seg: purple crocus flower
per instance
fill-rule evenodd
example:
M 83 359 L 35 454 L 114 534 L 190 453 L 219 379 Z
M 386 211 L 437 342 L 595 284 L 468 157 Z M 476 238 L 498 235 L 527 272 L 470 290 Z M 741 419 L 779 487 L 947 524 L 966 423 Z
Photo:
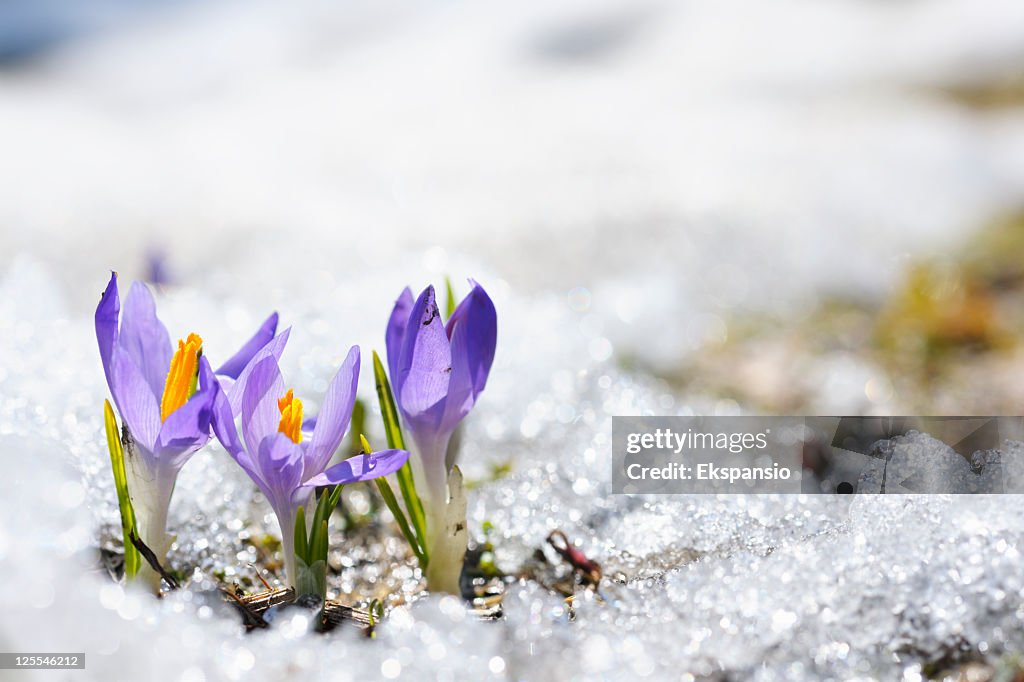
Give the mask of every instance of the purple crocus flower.
M 485 387 L 494 357 L 497 335 L 496 311 L 485 290 L 478 284 L 471 281 L 472 289 L 457 307 L 445 325 L 442 321 L 432 286 L 425 289 L 415 301 L 407 287 L 396 302 L 388 324 L 386 335 L 387 358 L 397 406 L 406 423 L 419 455 L 415 473 L 428 518 L 427 530 L 431 573 L 438 566 L 442 553 L 457 556 L 458 548 L 443 552 L 437 543 L 449 540 L 444 535 L 449 500 L 447 452 L 451 437 L 459 423 L 471 410 Z M 446 591 L 453 591 L 448 577 Z
M 332 467 L 327 466 L 349 427 L 356 394 L 360 364 L 359 347 L 353 346 L 329 386 L 312 433 L 306 438 L 302 433 L 303 405 L 290 389 L 286 391 L 274 349 L 269 345 L 253 358 L 245 373 L 234 386 L 235 392 L 240 393 L 241 439 L 235 425 L 236 413 L 227 394 L 218 391 L 213 403 L 213 429 L 223 446 L 263 492 L 278 518 L 282 537 L 288 584 L 294 587 L 298 576 L 294 550 L 294 528 L 298 509 L 311 501 L 315 487 L 366 481 L 395 472 L 405 463 L 410 454 L 402 450 L 388 450 L 351 457 Z
M 144 284 L 135 281 L 131 287 L 122 310 L 115 272 L 111 277 L 95 312 L 95 325 L 102 363 L 110 391 L 124 426 L 125 465 L 129 491 L 141 538 L 162 562 L 173 539 L 166 532 L 167 513 L 178 472 L 191 456 L 209 441 L 213 401 L 216 385 L 207 359 L 202 355 L 202 338 L 192 333 L 174 349 L 166 328 L 158 318 L 152 294 Z M 236 368 L 274 338 L 278 318 L 274 313 L 256 334 L 222 369 L 228 377 L 237 376 Z M 141 572 L 153 588 L 159 590 L 159 576 L 144 564 Z

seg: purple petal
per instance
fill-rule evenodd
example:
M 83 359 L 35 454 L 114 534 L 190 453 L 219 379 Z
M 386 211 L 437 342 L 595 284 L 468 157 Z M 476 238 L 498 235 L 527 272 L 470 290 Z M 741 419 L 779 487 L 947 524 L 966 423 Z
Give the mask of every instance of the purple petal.
M 264 485 L 251 457 L 246 451 L 235 425 L 235 417 L 218 379 L 211 374 L 211 382 L 214 387 L 214 396 L 212 402 L 211 427 L 218 440 L 229 454 L 249 476 L 252 480 L 262 487 Z
M 281 415 L 277 400 L 284 395 L 283 381 L 276 360 L 272 355 L 262 359 L 252 371 L 247 381 L 242 399 L 242 433 L 249 453 L 257 452 L 261 442 L 277 432 Z
M 233 413 L 218 379 L 214 376 L 211 381 L 215 392 L 212 403 L 211 426 L 217 438 L 223 446 L 236 460 L 243 454 L 247 460 L 248 456 L 238 435 Z M 200 370 L 202 379 L 203 368 L 202 364 Z
M 474 392 L 479 393 L 484 389 L 494 357 L 497 339 L 497 316 L 494 304 L 484 289 L 471 279 L 472 288 L 469 294 L 457 307 L 447 324 L 446 329 L 450 339 L 457 327 L 464 326 L 468 328 L 467 362 L 473 376 Z
M 471 410 L 475 402 L 476 395 L 473 390 L 473 375 L 467 361 L 466 348 L 468 344 L 468 331 L 465 325 L 459 325 L 453 330 L 452 347 L 453 363 L 448 394 L 441 423 L 441 430 L 448 432 L 454 431 L 458 424 Z
M 273 357 L 275 362 L 280 359 L 290 335 L 290 328 L 286 328 L 280 335 L 275 337 L 257 352 L 241 372 L 234 383 L 225 392 L 234 414 L 237 415 L 241 413 L 242 400 L 246 385 L 255 366 L 265 358 Z
M 293 442 L 284 433 L 276 433 L 261 441 L 254 460 L 255 468 L 259 474 L 261 480 L 256 481 L 277 513 L 292 509 L 291 495 L 301 484 L 303 465 L 303 450 L 301 446 Z
M 414 301 L 411 291 L 407 286 L 396 301 L 388 322 L 385 339 L 389 375 L 395 392 L 398 392 L 398 367 L 405 333 Z
M 345 484 L 370 480 L 393 473 L 399 469 L 409 459 L 409 452 L 402 450 L 384 450 L 366 455 L 356 455 L 345 460 L 322 473 L 307 480 L 302 486 L 306 487 Z
M 445 410 L 444 427 L 453 430 L 457 424 L 472 408 L 478 396 L 485 387 L 494 358 L 497 336 L 497 325 L 496 312 L 492 302 L 482 287 L 475 285 L 470 293 L 459 305 L 448 322 L 447 329 L 451 341 L 452 370 Z
M 349 427 L 358 384 L 360 365 L 360 350 L 358 346 L 353 346 L 329 386 L 312 435 L 307 456 L 307 462 L 304 477 L 309 477 L 322 472 L 340 443 Z
M 154 452 L 157 437 L 161 427 L 161 418 L 159 405 L 145 378 L 127 351 L 118 345 L 114 349 L 111 360 L 111 387 L 114 398 L 121 416 L 135 440 L 149 452 Z
M 435 424 L 439 422 L 443 408 L 442 402 L 447 394 L 451 369 L 451 356 L 450 345 L 435 301 L 434 290 L 432 286 L 425 289 L 414 305 L 409 318 L 409 326 L 404 337 L 396 375 L 396 397 L 400 408 L 409 420 L 418 419 Z
M 274 312 L 261 326 L 253 336 L 228 360 L 217 370 L 215 374 L 224 375 L 236 380 L 252 358 L 274 338 L 279 318 L 278 313 Z
M 214 379 L 207 358 L 200 357 L 199 373 L 200 377 L 199 390 L 182 406 L 170 414 L 163 423 L 158 436 L 156 453 L 162 464 L 176 471 L 184 464 L 191 455 L 209 441 L 213 406 L 213 401 L 218 393 L 218 387 L 213 385 Z
M 112 272 L 110 279 L 95 312 L 95 329 L 100 351 L 101 359 L 108 386 L 111 386 L 111 375 L 110 368 L 112 353 L 118 339 L 118 325 L 120 306 L 116 273 Z
M 118 345 L 127 351 L 144 377 L 157 401 L 162 397 L 172 355 L 172 348 L 167 330 L 157 317 L 155 303 L 151 293 L 147 286 L 139 282 L 133 282 L 124 304 Z

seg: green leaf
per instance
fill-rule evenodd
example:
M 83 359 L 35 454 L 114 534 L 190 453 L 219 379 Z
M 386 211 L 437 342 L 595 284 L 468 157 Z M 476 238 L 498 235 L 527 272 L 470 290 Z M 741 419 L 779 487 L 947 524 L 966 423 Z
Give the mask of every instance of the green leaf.
M 187 394 L 187 398 L 190 398 L 197 392 L 200 367 L 200 359 L 202 358 L 203 352 L 202 347 L 200 347 L 196 355 L 196 369 L 191 378 Z
M 407 449 L 402 434 L 399 418 L 395 404 L 391 387 L 382 363 L 377 352 L 373 350 L 373 365 L 377 392 L 382 414 L 388 444 L 391 449 Z
M 304 507 L 300 506 L 297 512 L 295 524 L 294 551 L 295 556 L 307 562 L 308 557 L 308 546 Z
M 382 476 L 374 479 L 382 498 L 394 517 L 407 541 L 414 552 L 421 567 L 425 572 L 428 562 L 426 553 L 423 549 L 423 542 L 412 530 L 405 514 L 399 505 L 396 497 L 386 477 Z M 365 436 L 360 435 L 361 442 L 363 451 L 368 454 L 372 453 L 372 449 Z
M 112 468 L 118 500 L 122 530 L 124 550 L 125 574 L 128 579 L 134 578 L 141 566 L 141 557 L 138 550 L 131 541 L 131 535 L 136 534 L 136 521 L 128 490 L 123 450 L 119 436 L 117 422 L 109 400 L 104 400 L 104 421 L 106 437 L 111 459 Z
M 318 529 L 321 522 L 327 518 L 332 510 L 328 508 L 330 496 L 329 492 L 325 491 L 320 494 L 318 499 L 311 525 L 311 538 L 315 536 L 316 529 Z M 310 542 L 312 545 L 312 538 Z
M 376 386 L 389 447 L 395 449 L 407 449 L 401 429 L 400 423 L 391 388 L 382 363 L 376 351 L 373 351 L 373 363 Z M 412 526 L 415 531 L 419 547 L 424 558 L 429 558 L 426 546 L 426 522 L 422 504 L 416 490 L 411 465 L 407 462 L 395 473 Z M 425 562 L 421 562 L 421 566 L 425 567 Z
M 309 594 L 317 595 L 321 600 L 325 600 L 326 592 L 326 562 L 321 560 L 308 562 L 301 557 L 296 557 L 296 564 L 297 574 L 295 580 L 295 594 L 296 598 Z
M 319 561 L 326 562 L 328 541 L 328 522 L 324 519 L 319 526 L 314 526 L 311 535 L 311 542 L 308 553 L 309 559 L 312 565 Z
M 370 638 L 375 638 L 376 634 L 375 630 L 377 624 L 383 620 L 384 612 L 384 606 L 380 599 L 375 598 L 370 603 L 367 610 L 369 623 L 367 633 Z
M 343 452 L 342 457 L 347 458 L 359 454 L 360 450 L 359 435 L 365 432 L 366 412 L 365 404 L 361 399 L 357 399 L 354 403 L 351 420 L 350 419 L 349 441 Z
M 428 564 L 428 560 L 426 554 L 421 547 L 419 540 L 411 528 L 386 477 L 378 477 L 375 482 L 382 498 L 398 524 L 403 535 L 406 539 L 416 556 L 421 568 L 425 571 Z
M 457 304 L 450 278 L 446 277 L 445 279 L 446 291 L 446 319 L 450 318 L 453 314 L 457 306 Z
M 331 491 L 328 502 L 330 510 L 331 512 L 337 507 L 342 493 L 343 485 L 338 485 Z

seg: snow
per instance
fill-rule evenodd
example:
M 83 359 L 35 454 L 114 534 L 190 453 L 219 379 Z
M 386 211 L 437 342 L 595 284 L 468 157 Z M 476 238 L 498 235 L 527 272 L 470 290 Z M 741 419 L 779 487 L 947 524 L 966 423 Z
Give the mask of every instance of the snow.
M 243 533 L 275 532 L 269 509 L 218 447 L 209 448 L 185 468 L 175 494 L 170 525 L 180 542 L 171 559 L 179 567 L 196 567 L 185 589 L 161 600 L 114 585 L 96 563 L 95 546 L 117 544 L 116 504 L 101 437 L 100 402 L 106 393 L 92 337 L 90 312 L 65 308 L 43 265 L 22 259 L 0 286 L 9 314 L 2 317 L 3 357 L 20 359 L 4 366 L 0 453 L 8 475 L 0 479 L 0 508 L 8 521 L 0 532 L 0 570 L 5 577 L 0 639 L 9 650 L 86 650 L 89 679 L 123 676 L 163 679 L 398 678 L 477 679 L 658 678 L 687 671 L 698 677 L 723 672 L 762 679 L 874 676 L 889 678 L 970 652 L 992 656 L 1024 646 L 1019 628 L 1024 582 L 1018 569 L 1024 506 L 1017 496 L 610 496 L 610 417 L 614 414 L 679 413 L 702 406 L 677 400 L 668 410 L 665 387 L 587 355 L 588 338 L 572 324 L 578 316 L 562 298 L 526 299 L 496 286 L 503 333 L 493 381 L 463 435 L 462 460 L 471 479 L 487 472 L 487 462 L 512 458 L 513 473 L 471 493 L 470 530 L 478 540 L 489 521 L 498 565 L 510 570 L 524 564 L 552 529 L 562 528 L 605 568 L 599 595 L 581 594 L 572 606 L 530 581 L 513 585 L 505 598 L 505 620 L 480 622 L 454 599 L 432 597 L 394 608 L 373 641 L 346 627 L 328 636 L 311 635 L 302 612 L 286 612 L 269 631 L 244 635 L 237 615 L 215 592 L 214 570 L 233 567 L 229 580 L 252 573 Z M 291 283 L 299 303 L 281 314 L 297 331 L 284 361 L 299 369 L 299 392 L 329 378 L 331 362 L 351 340 L 379 341 L 388 309 L 373 295 L 321 311 L 318 324 L 302 309 L 317 282 L 314 276 Z M 177 289 L 157 302 L 173 334 L 188 320 L 214 340 L 239 336 L 222 311 L 235 309 L 233 300 L 205 300 L 199 290 Z M 354 274 L 344 288 L 368 293 L 399 276 L 397 272 Z M 31 317 L 42 301 L 51 307 L 49 316 Z M 370 399 L 373 384 L 363 376 L 361 395 Z M 264 311 L 256 309 L 245 320 L 256 324 Z M 418 285 L 426 273 L 403 273 Z

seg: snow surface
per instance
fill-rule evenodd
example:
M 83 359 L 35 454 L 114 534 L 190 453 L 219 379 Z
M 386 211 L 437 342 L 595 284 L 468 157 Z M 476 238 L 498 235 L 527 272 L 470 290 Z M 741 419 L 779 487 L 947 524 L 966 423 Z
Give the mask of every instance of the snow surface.
M 394 609 L 374 641 L 345 629 L 325 637 L 307 634 L 308 617 L 293 613 L 271 630 L 244 635 L 237 614 L 216 595 L 209 566 L 233 566 L 240 575 L 251 560 L 238 540 L 241 526 L 276 532 L 268 507 L 219 447 L 212 446 L 185 467 L 175 495 L 170 529 L 180 536 L 175 564 L 200 566 L 185 589 L 161 600 L 114 585 L 97 566 L 94 547 L 117 540 L 116 506 L 101 434 L 100 403 L 106 393 L 92 335 L 90 311 L 71 310 L 43 266 L 21 258 L 0 286 L 2 356 L 19 360 L 0 369 L 0 454 L 7 474 L 0 479 L 0 571 L 5 608 L 0 623 L 0 645 L 7 650 L 86 650 L 88 679 L 427 679 L 594 679 L 677 678 L 682 670 L 698 677 L 735 674 L 758 679 L 913 676 L 923 663 L 1021 650 L 1024 577 L 1019 570 L 1024 504 L 1019 496 L 727 496 L 631 497 L 610 495 L 610 417 L 614 414 L 672 414 L 714 410 L 713 404 L 679 400 L 658 383 L 626 374 L 593 348 L 575 313 L 562 298 L 522 299 L 488 274 L 501 315 L 501 343 L 492 382 L 463 436 L 463 460 L 470 478 L 486 473 L 487 463 L 512 458 L 513 473 L 472 493 L 470 529 L 480 539 L 483 521 L 492 523 L 499 567 L 518 568 L 556 527 L 564 530 L 605 567 L 601 596 L 580 595 L 571 620 L 563 600 L 530 582 L 514 585 L 505 598 L 505 620 L 478 622 L 456 599 L 431 597 Z M 296 328 L 284 361 L 300 395 L 317 394 L 349 341 L 379 347 L 388 310 L 385 292 L 402 276 L 422 284 L 430 272 L 382 270 L 337 281 L 314 305 L 313 290 L 323 290 L 325 273 L 307 273 L 289 284 L 296 296 L 281 307 L 283 319 Z M 240 299 L 212 300 L 192 288 L 159 297 L 160 311 L 174 335 L 196 327 L 209 338 L 209 354 L 241 338 L 265 311 L 249 312 Z M 362 376 L 362 396 L 371 400 L 372 381 Z M 238 277 L 259 277 L 259 267 Z

